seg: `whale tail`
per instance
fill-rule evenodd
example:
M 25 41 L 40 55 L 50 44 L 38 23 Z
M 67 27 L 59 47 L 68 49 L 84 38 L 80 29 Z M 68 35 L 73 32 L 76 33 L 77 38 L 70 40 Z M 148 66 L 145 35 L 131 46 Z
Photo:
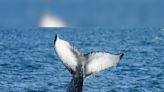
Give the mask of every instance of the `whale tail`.
M 72 79 L 68 87 L 67 92 L 82 92 L 83 84 L 83 79 L 94 73 L 98 72 L 113 66 L 117 64 L 123 56 L 124 55 L 123 53 L 117 54 L 112 54 L 108 52 L 93 52 L 85 54 L 81 53 L 79 49 L 78 49 L 74 46 L 69 43 L 69 42 L 64 40 L 59 37 L 59 35 L 56 35 L 55 38 L 54 42 L 54 46 L 56 53 L 61 60 L 62 62 L 72 75 Z
M 90 75 L 106 69 L 110 67 L 114 66 L 120 61 L 124 54 L 122 53 L 116 54 L 112 54 L 108 52 L 94 52 L 86 54 L 87 59 L 88 63 L 86 65 L 86 77 Z
M 60 38 L 59 35 L 56 35 L 55 37 L 54 44 L 55 50 L 58 56 L 61 60 L 62 62 L 69 71 L 73 76 L 76 75 L 77 77 L 77 72 L 83 71 L 82 72 L 82 74 L 84 78 L 94 73 L 96 73 L 100 71 L 104 70 L 115 65 L 120 61 L 124 54 L 122 53 L 118 54 L 114 54 L 107 52 L 92 52 L 85 54 L 81 53 L 79 49 L 72 45 L 67 41 Z

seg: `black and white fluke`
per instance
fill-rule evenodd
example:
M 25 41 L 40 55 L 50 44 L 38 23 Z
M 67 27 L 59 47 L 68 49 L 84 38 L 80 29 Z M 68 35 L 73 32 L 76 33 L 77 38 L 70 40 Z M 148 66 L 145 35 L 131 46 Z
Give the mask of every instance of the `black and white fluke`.
M 72 75 L 72 77 L 73 77 L 67 90 L 67 92 L 80 92 L 82 91 L 83 83 L 84 78 L 92 74 L 103 70 L 113 66 L 114 65 L 116 65 L 123 56 L 124 55 L 123 53 L 117 54 L 113 54 L 106 52 L 91 52 L 86 54 L 81 52 L 80 51 L 80 50 L 76 48 L 76 47 L 72 45 L 67 41 L 60 38 L 58 34 L 55 37 L 54 43 L 54 47 L 57 55 L 61 60 L 62 62 Z

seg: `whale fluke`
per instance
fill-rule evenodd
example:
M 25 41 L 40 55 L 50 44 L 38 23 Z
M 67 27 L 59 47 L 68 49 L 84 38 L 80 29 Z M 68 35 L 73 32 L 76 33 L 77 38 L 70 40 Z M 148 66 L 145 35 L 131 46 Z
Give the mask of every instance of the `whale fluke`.
M 123 53 L 117 54 L 112 54 L 108 52 L 93 52 L 91 53 L 83 55 L 87 58 L 86 71 L 86 76 L 90 75 L 94 73 L 98 72 L 113 66 L 117 64 L 118 61 L 119 63 L 119 61 L 123 56 L 124 54 Z
M 55 47 L 55 49 L 58 56 L 61 60 L 63 64 L 64 64 L 71 74 L 74 74 L 76 72 L 78 64 L 79 60 L 78 62 L 78 58 L 80 55 L 81 54 L 79 50 L 68 42 L 62 39 L 61 40 L 57 34 L 54 41 Z
M 54 44 L 55 50 L 58 56 L 61 60 L 62 62 L 66 67 L 72 75 L 73 78 L 70 83 L 71 86 L 69 86 L 68 91 L 69 92 L 73 91 L 74 92 L 81 92 L 83 83 L 83 79 L 94 73 L 98 72 L 113 66 L 117 64 L 123 56 L 124 54 L 122 53 L 118 54 L 114 54 L 107 52 L 91 52 L 86 54 L 81 52 L 80 50 L 71 44 L 67 41 L 60 38 L 58 34 L 55 37 Z

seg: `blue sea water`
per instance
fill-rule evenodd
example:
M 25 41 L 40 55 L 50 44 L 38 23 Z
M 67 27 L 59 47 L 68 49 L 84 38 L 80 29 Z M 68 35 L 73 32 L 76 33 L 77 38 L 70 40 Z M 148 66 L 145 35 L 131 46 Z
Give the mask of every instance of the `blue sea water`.
M 115 28 L 120 28 L 124 27 L 124 28 L 145 27 L 160 27 L 164 28 L 164 11 L 163 13 L 164 5 L 164 0 L 122 0 L 119 1 L 115 0 L 100 0 L 86 1 L 68 0 L 70 1 L 64 0 L 13 0 L 0 0 L 0 26 L 3 27 L 34 27 L 39 26 L 42 17 L 46 10 L 51 15 L 56 16 L 63 20 L 68 26 L 75 27 L 88 27 L 92 26 L 93 27 L 97 26 Z
M 60 36 L 69 41 L 76 46 L 79 47 L 81 51 L 85 52 L 96 51 L 109 51 L 113 53 L 117 53 L 122 52 L 125 54 L 122 60 L 114 67 L 110 68 L 98 73 L 91 76 L 85 80 L 84 85 L 83 91 L 86 92 L 164 92 L 164 31 L 158 28 L 119 29 L 97 28 L 61 28 L 57 29 L 27 28 L 18 29 L 6 28 L 1 28 L 0 31 L 0 92 L 65 92 L 69 83 L 71 79 L 71 76 L 54 52 L 53 42 L 55 34 L 58 33 Z

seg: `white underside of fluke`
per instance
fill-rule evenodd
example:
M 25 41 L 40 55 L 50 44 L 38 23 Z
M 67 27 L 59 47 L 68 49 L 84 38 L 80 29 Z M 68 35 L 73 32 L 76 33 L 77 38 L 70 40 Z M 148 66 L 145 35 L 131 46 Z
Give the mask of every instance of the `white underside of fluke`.
M 56 40 L 54 44 L 55 44 L 55 49 L 57 54 L 63 63 L 67 68 L 71 69 L 76 72 L 76 68 L 77 68 L 79 64 L 85 65 L 86 70 L 85 68 L 84 71 L 85 69 L 85 74 L 86 76 L 84 77 L 88 77 L 87 76 L 92 74 L 103 70 L 113 66 L 117 64 L 121 58 L 122 56 L 122 54 L 117 54 L 117 55 L 105 52 L 96 52 L 85 54 L 81 53 L 77 48 L 73 46 L 68 42 L 58 37 L 57 35 Z
M 113 66 L 117 64 L 117 63 L 120 59 L 120 57 L 121 53 L 120 55 L 116 55 L 105 52 L 97 52 L 89 54 L 88 55 L 88 61 L 87 59 L 88 64 L 86 66 L 86 74 L 89 75 L 93 73 L 95 73 L 108 68 Z

